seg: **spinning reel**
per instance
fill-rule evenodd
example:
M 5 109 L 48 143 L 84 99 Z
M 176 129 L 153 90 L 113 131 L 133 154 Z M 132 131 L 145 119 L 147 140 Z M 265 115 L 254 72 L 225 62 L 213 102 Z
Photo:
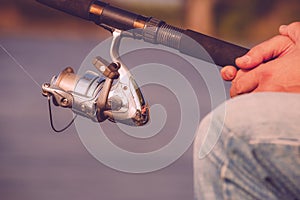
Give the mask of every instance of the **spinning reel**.
M 113 122 L 119 122 L 127 125 L 136 126 L 141 126 L 145 124 L 149 121 L 149 109 L 145 101 L 141 91 L 135 81 L 132 75 L 124 63 L 120 60 L 118 51 L 123 32 L 116 29 L 113 33 L 113 37 L 110 52 L 113 63 L 109 63 L 101 57 L 95 57 L 92 63 L 98 73 L 91 71 L 86 71 L 84 75 L 80 76 L 74 73 L 74 70 L 70 67 L 68 67 L 61 72 L 58 76 L 54 76 L 50 83 L 43 84 L 42 88 L 44 97 L 52 97 L 54 105 L 66 108 L 70 108 L 75 113 L 88 118 L 96 122 L 102 122 L 107 119 Z M 50 109 L 50 116 L 52 119 L 51 111 Z

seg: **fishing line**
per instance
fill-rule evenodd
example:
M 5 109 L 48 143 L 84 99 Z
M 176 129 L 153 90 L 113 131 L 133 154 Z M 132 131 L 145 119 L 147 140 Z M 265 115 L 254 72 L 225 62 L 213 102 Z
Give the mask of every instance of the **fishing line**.
M 12 59 L 15 64 L 17 64 L 25 74 L 40 88 L 40 85 L 33 77 L 25 68 L 24 66 L 20 64 L 20 62 L 4 47 L 1 43 L 0 46 L 2 50 Z M 51 108 L 50 101 L 50 97 L 48 97 L 48 103 L 49 111 L 50 123 L 52 128 L 55 132 L 59 133 L 64 131 L 71 126 L 75 119 L 76 119 L 77 115 L 67 124 L 65 128 L 59 130 L 55 128 L 53 121 L 52 113 Z
M 40 88 L 40 85 L 27 70 L 23 67 L 13 55 L 5 48 L 4 47 L 1 43 L 0 46 L 7 55 L 12 59 L 15 64 L 17 64 L 17 66 L 19 66 L 26 75 Z
M 74 122 L 77 117 L 77 115 L 75 115 L 71 121 L 63 128 L 61 129 L 57 129 L 54 124 L 53 119 L 52 111 L 51 107 L 51 103 L 50 96 L 48 96 L 48 107 L 50 122 L 51 127 L 56 133 L 60 133 L 63 132 L 71 126 Z

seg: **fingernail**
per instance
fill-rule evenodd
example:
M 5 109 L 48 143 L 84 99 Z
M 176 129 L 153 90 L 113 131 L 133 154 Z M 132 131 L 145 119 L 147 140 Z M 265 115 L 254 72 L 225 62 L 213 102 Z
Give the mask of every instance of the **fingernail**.
M 280 32 L 282 32 L 286 30 L 287 26 L 288 25 L 281 25 L 279 29 Z
M 228 71 L 226 71 L 225 74 L 226 78 L 229 80 L 233 79 L 234 78 L 232 73 Z
M 245 56 L 239 57 L 237 60 L 237 61 L 245 64 L 250 63 L 251 58 L 249 57 L 251 56 L 246 55 Z

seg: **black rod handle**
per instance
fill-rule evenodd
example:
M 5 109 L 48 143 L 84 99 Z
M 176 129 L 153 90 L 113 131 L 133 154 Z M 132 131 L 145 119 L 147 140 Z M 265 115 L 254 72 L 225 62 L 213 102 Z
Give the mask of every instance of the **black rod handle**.
M 231 65 L 235 66 L 235 59 L 247 53 L 249 49 L 218 39 L 190 30 L 186 30 L 183 32 L 183 36 L 180 41 L 179 51 L 185 54 L 211 62 L 211 58 L 216 65 L 220 66 Z M 207 55 L 207 53 L 211 57 L 210 59 Z M 206 52 L 203 52 L 204 49 Z

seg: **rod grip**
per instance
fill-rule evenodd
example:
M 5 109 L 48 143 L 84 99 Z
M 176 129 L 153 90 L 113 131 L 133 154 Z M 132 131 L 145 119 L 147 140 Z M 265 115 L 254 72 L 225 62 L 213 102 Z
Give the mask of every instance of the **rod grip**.
M 46 5 L 53 8 L 70 14 L 84 19 L 89 20 L 89 11 L 90 5 L 96 0 L 36 0 L 36 1 Z
M 217 65 L 222 67 L 227 65 L 231 65 L 235 66 L 235 59 L 247 53 L 249 49 L 227 42 L 190 30 L 186 30 L 183 32 L 183 36 L 180 41 L 179 48 L 180 52 L 209 62 L 213 62 Z M 212 59 L 212 60 L 207 56 L 207 52 Z

